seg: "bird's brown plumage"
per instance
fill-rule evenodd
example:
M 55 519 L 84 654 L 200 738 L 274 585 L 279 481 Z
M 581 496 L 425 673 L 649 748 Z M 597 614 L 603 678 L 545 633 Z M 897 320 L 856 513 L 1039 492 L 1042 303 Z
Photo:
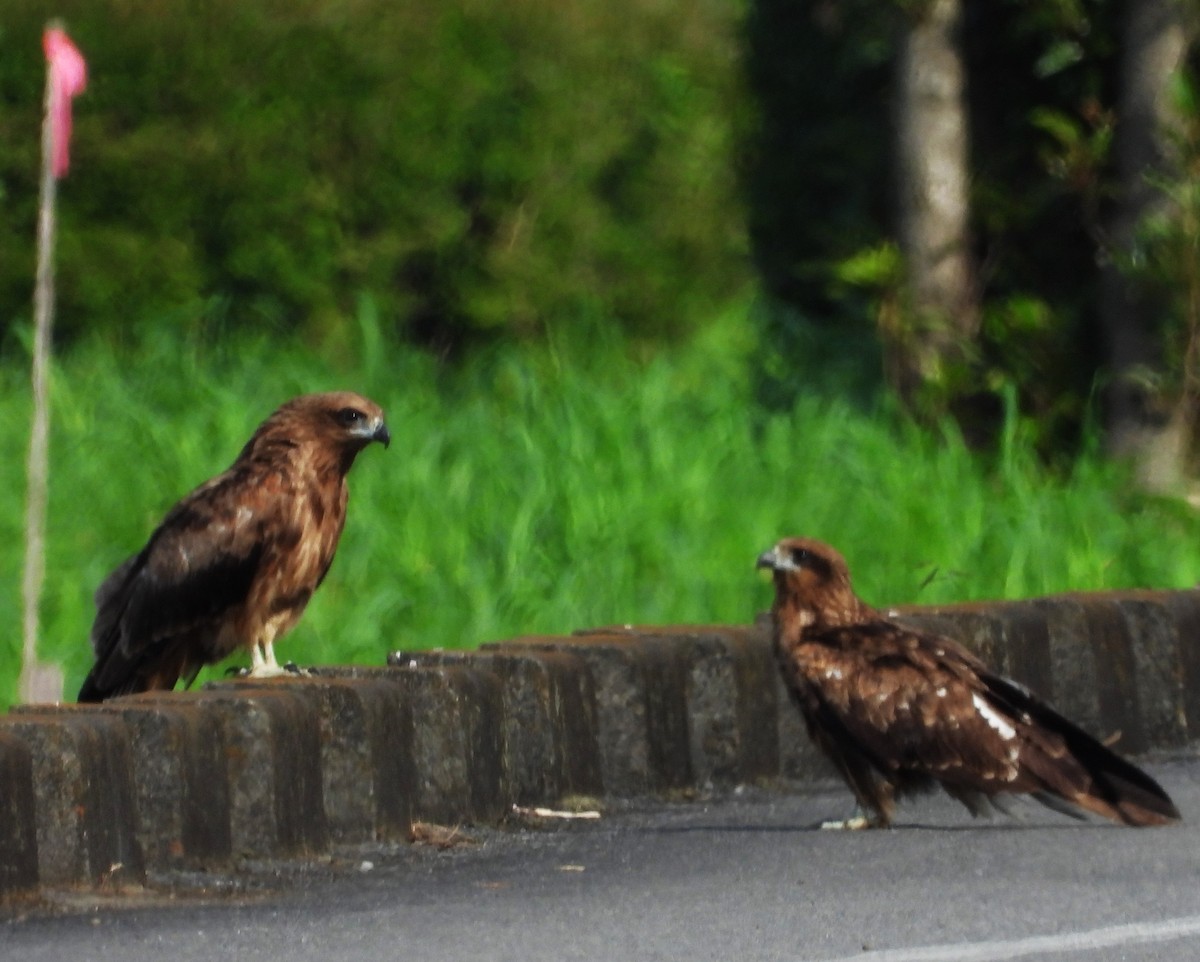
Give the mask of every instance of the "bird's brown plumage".
M 190 683 L 202 665 L 218 661 L 242 647 L 250 649 L 256 668 L 275 669 L 272 644 L 295 624 L 330 566 L 344 525 L 347 500 L 346 475 L 359 452 L 374 440 L 388 445 L 390 438 L 380 406 L 350 391 L 300 396 L 281 406 L 261 424 L 229 469 L 189 493 L 168 512 L 143 549 L 112 572 L 95 593 L 97 612 L 90 637 L 96 661 L 79 694 L 79 701 L 99 701 L 117 695 L 155 689 L 171 689 L 180 677 Z
M 772 569 L 776 591 L 773 609 L 776 651 L 786 683 L 805 719 L 810 734 L 842 774 L 862 808 L 874 813 L 874 824 L 890 825 L 895 798 L 939 785 L 976 815 L 984 814 L 1007 793 L 1029 794 L 1051 807 L 1073 813 L 1084 810 L 1130 825 L 1162 825 L 1181 817 L 1168 796 L 1152 778 L 1075 726 L 1019 684 L 991 672 L 984 663 L 954 640 L 906 628 L 861 601 L 853 591 L 846 563 L 835 549 L 812 539 L 785 539 L 759 557 L 758 566 Z

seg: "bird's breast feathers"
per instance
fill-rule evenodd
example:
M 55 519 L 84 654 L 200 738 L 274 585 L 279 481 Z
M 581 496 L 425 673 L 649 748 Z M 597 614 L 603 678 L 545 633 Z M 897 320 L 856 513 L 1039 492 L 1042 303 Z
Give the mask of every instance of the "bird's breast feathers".
M 290 490 L 288 496 L 275 499 L 278 522 L 267 527 L 269 534 L 257 576 L 251 587 L 245 607 L 247 622 L 244 629 L 249 638 L 255 640 L 277 638 L 294 626 L 331 565 L 345 520 L 346 496 L 344 484 L 338 479 L 334 484 L 299 492 Z

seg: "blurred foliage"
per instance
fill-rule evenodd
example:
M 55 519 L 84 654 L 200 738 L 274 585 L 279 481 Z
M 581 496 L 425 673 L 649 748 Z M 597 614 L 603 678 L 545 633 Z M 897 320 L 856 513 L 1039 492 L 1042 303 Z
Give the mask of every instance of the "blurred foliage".
M 58 331 L 63 342 L 95 329 L 118 344 L 159 325 L 216 340 L 234 328 L 295 334 L 334 357 L 352 349 L 358 305 L 369 302 L 387 338 L 452 353 L 497 340 L 544 341 L 565 332 L 586 344 L 609 324 L 656 350 L 700 331 L 757 283 L 760 296 L 751 315 L 756 401 L 783 410 L 818 383 L 868 403 L 883 381 L 879 333 L 905 328 L 903 275 L 895 242 L 892 162 L 893 54 L 909 0 L 580 1 L 565 7 L 540 0 L 419 0 L 398 6 L 377 0 L 152 0 L 9 0 L 0 30 L 0 350 L 20 345 L 29 319 L 43 67 L 38 36 L 47 17 L 60 14 L 89 59 L 92 83 L 76 109 L 75 163 L 60 203 Z M 1029 422 L 1042 452 L 1074 453 L 1104 374 L 1095 282 L 1112 204 L 1117 62 L 1126 5 L 1092 0 L 965 4 L 961 38 L 968 76 L 973 233 L 982 307 L 982 335 L 937 390 L 935 409 L 954 412 L 971 442 L 995 442 L 1012 411 Z M 1187 224 L 1147 224 L 1150 280 L 1184 291 L 1173 303 L 1188 318 Z M 1176 362 L 1187 349 L 1186 321 L 1164 325 Z M 1182 206 L 1191 170 L 1180 183 L 1159 185 Z
M 1084 438 L 1104 372 L 1105 355 L 1098 310 L 1098 266 L 1107 255 L 1104 225 L 1112 218 L 1116 179 L 1112 154 L 1120 45 L 1127 6 L 1094 0 L 1005 1 L 991 4 L 964 4 L 961 41 L 966 70 L 971 145 L 972 235 L 979 272 L 982 325 L 978 342 L 965 347 L 965 361 L 948 369 L 944 383 L 926 386 L 931 410 L 953 413 L 971 442 L 994 444 L 1012 415 L 1025 420 L 1043 454 L 1071 457 Z M 829 357 L 855 388 L 885 381 L 877 338 L 903 326 L 904 276 L 896 251 L 891 150 L 894 52 L 907 0 L 881 4 L 852 0 L 756 0 L 746 20 L 747 76 L 760 116 L 743 143 L 742 165 L 753 254 L 768 298 L 760 313 L 764 355 L 762 401 L 784 408 L 810 384 L 788 375 L 801 355 Z M 1154 266 L 1147 261 L 1130 268 L 1166 281 L 1177 311 L 1187 314 L 1192 280 L 1186 271 L 1187 221 L 1170 219 L 1146 227 L 1156 238 Z M 1185 160 L 1178 183 L 1158 185 L 1181 210 L 1196 180 Z M 1173 363 L 1181 366 L 1189 342 L 1172 322 L 1165 326 Z
M 753 317 L 761 338 L 757 400 L 771 409 L 787 409 L 816 382 L 864 401 L 878 389 L 881 360 L 874 329 L 875 291 L 843 282 L 840 265 L 891 236 L 888 149 L 880 132 L 888 130 L 888 92 L 891 67 L 893 17 L 888 5 L 861 0 L 803 3 L 786 0 L 754 0 L 744 21 L 745 73 L 755 109 L 741 139 L 740 167 L 752 254 L 764 297 Z
M 771 602 L 770 580 L 752 570 L 755 555 L 783 535 L 809 533 L 845 550 L 865 598 L 885 604 L 1026 597 L 1067 590 L 1191 586 L 1197 581 L 1200 515 L 1179 504 L 1130 492 L 1124 470 L 1091 453 L 1064 470 L 1050 469 L 1037 457 L 1027 426 L 1012 419 L 993 458 L 971 451 L 951 423 L 920 430 L 884 399 L 867 407 L 810 391 L 789 410 L 764 411 L 752 403 L 754 380 L 746 365 L 745 307 L 723 314 L 696 339 L 638 361 L 617 331 L 586 342 L 556 334 L 546 344 L 489 346 L 450 368 L 414 348 L 387 347 L 369 304 L 355 320 L 359 334 L 344 357 L 243 332 L 214 345 L 161 329 L 131 352 L 86 334 L 54 367 L 48 544 L 40 658 L 64 665 L 72 696 L 88 667 L 93 591 L 109 571 L 140 546 L 176 499 L 228 465 L 259 421 L 282 400 L 300 392 L 354 386 L 384 405 L 395 442 L 363 453 L 351 475 L 347 526 L 329 576 L 278 653 L 299 663 L 381 663 L 394 648 L 465 647 L 522 634 L 561 633 L 605 624 L 746 623 Z M 16 624 L 19 613 L 23 463 L 0 458 L 0 623 Z M 16 365 L 0 365 L 0 450 L 20 450 L 26 441 L 29 400 Z M 13 697 L 21 644 L 18 631 L 0 638 L 0 708 Z M 818 383 L 829 371 L 803 361 L 797 374 Z
M 266 0 L 250 4 L 227 0 L 61 0 L 9 0 L 0 34 L 0 326 L 29 316 L 43 73 L 39 32 L 51 13 L 62 18 L 90 63 L 90 88 L 77 103 L 72 171 L 61 192 L 58 332 L 68 339 L 87 328 L 119 333 L 143 323 L 246 325 L 335 341 L 352 332 L 355 299 L 369 291 L 393 332 L 449 350 L 491 333 L 523 338 L 600 313 L 649 338 L 679 334 L 747 284 L 749 268 L 734 170 L 732 125 L 741 95 L 736 30 L 740 4 L 583 0 L 566 7 L 541 0 L 420 0 L 402 5 L 374 0 Z
M 1010 0 L 1000 4 L 970 8 L 964 41 L 969 73 L 975 241 L 981 270 L 983 325 L 972 382 L 976 433 L 992 431 L 1003 422 L 1009 397 L 1034 432 L 1042 453 L 1073 454 L 1089 421 L 1105 356 L 1097 302 L 1097 234 L 1110 213 L 1106 191 L 1113 176 L 1109 154 L 1119 41 L 1124 7 L 1095 0 L 1053 0 L 1039 5 Z
M 1167 347 L 1168 369 L 1158 372 L 1164 392 L 1173 397 L 1183 396 L 1191 407 L 1187 414 L 1195 431 L 1200 401 L 1200 97 L 1194 76 L 1178 76 L 1174 90 L 1176 124 L 1172 132 L 1170 148 L 1177 171 L 1174 176 L 1153 178 L 1152 183 L 1163 200 L 1143 222 L 1132 250 L 1119 265 L 1159 293 L 1168 292 L 1161 300 L 1167 309 L 1160 322 Z

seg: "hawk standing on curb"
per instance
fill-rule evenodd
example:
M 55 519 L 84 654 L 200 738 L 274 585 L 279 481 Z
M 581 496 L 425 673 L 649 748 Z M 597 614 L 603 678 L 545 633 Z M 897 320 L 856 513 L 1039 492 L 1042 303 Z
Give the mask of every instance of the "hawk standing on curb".
M 1132 826 L 1164 825 L 1181 818 L 1170 798 L 1151 777 L 1072 724 L 1018 683 L 992 673 L 982 661 L 951 639 L 915 631 L 890 620 L 855 596 L 845 560 L 831 547 L 810 539 L 785 539 L 758 557 L 758 567 L 772 569 L 776 591 L 773 609 L 776 651 L 787 686 L 803 714 L 810 736 L 831 759 L 851 789 L 863 814 L 823 827 L 852 828 L 890 825 L 896 798 L 940 786 L 977 816 L 1002 807 L 1005 793 L 1028 794 L 1049 807 L 1080 817 L 1083 810 Z
M 95 593 L 97 613 L 90 636 L 96 660 L 79 693 L 79 702 L 96 702 L 118 695 L 158 689 L 170 690 L 181 677 L 189 685 L 203 665 L 217 662 L 241 648 L 250 649 L 253 677 L 281 674 L 272 644 L 296 624 L 331 563 L 344 525 L 348 495 L 346 477 L 359 451 L 376 440 L 387 446 L 391 440 L 380 406 L 350 391 L 302 396 L 285 403 L 262 423 L 229 469 L 192 491 L 169 511 L 143 549 L 112 572 Z

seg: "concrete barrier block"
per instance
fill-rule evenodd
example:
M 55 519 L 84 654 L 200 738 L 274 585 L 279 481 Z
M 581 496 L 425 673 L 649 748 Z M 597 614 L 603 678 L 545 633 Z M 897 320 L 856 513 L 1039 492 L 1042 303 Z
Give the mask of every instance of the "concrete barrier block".
M 1178 747 L 1187 743 L 1188 732 L 1184 701 L 1183 665 L 1180 656 L 1180 642 L 1175 619 L 1166 602 L 1167 592 L 1119 592 L 1111 599 L 1126 621 L 1133 658 L 1138 697 L 1143 728 L 1148 744 L 1158 747 Z
M 0 735 L 22 742 L 30 752 L 35 796 L 38 873 L 42 885 L 69 886 L 118 886 L 145 882 L 144 862 L 140 846 L 129 734 L 120 718 L 72 707 L 37 707 L 0 717 Z
M 503 767 L 503 701 L 500 680 L 494 675 L 474 668 L 446 667 L 414 670 L 400 669 L 412 698 L 414 717 L 420 720 L 415 733 L 414 751 L 418 781 L 418 810 L 423 820 L 452 825 L 460 821 L 492 823 L 506 816 L 514 800 L 506 789 Z
M 596 695 L 590 673 L 580 658 L 564 653 L 513 648 L 489 643 L 477 651 L 441 651 L 393 652 L 388 659 L 390 665 L 407 668 L 453 666 L 473 667 L 488 671 L 500 679 L 504 722 L 503 754 L 505 777 L 514 801 L 521 805 L 554 804 L 566 796 L 599 795 L 603 790 L 597 735 Z
M 697 788 L 727 786 L 775 776 L 780 772 L 776 667 L 769 633 L 752 626 L 677 625 L 673 626 L 632 626 L 577 633 L 585 640 L 603 632 L 619 637 L 640 638 L 651 644 L 668 646 L 671 656 L 682 662 L 691 774 Z
M 0 898 L 43 885 L 105 887 L 142 883 L 150 873 L 219 868 L 234 859 L 304 858 L 326 853 L 332 844 L 371 844 L 406 837 L 414 819 L 451 824 L 501 821 L 514 803 L 552 804 L 565 796 L 675 794 L 781 776 L 808 781 L 835 777 L 832 767 L 810 741 L 775 663 L 769 617 L 750 626 L 620 626 L 559 637 L 527 636 L 472 652 L 397 653 L 394 667 L 321 669 L 312 677 L 222 682 L 197 692 L 145 694 L 100 705 L 21 708 L 0 719 Z M 1034 600 L 900 609 L 898 617 L 915 627 L 956 638 L 996 669 L 1025 683 L 1099 738 L 1120 730 L 1123 754 L 1185 745 L 1200 728 L 1200 591 L 1075 594 Z
M 1166 593 L 1164 603 L 1175 625 L 1177 640 L 1183 714 L 1187 738 L 1192 741 L 1200 740 L 1200 590 L 1184 590 Z
M 752 782 L 777 776 L 781 771 L 781 749 L 779 739 L 778 717 L 782 708 L 789 707 L 786 700 L 780 705 L 778 683 L 780 672 L 774 654 L 772 636 L 757 626 L 742 626 L 725 636 L 732 650 L 735 689 L 737 694 L 736 721 L 739 737 L 737 769 L 734 776 L 738 782 Z
M 508 813 L 513 802 L 510 784 L 506 781 L 503 762 L 504 728 L 502 683 L 496 675 L 480 667 L 462 665 L 449 666 L 366 668 L 321 668 L 322 677 L 376 678 L 398 687 L 410 704 L 414 722 L 411 749 L 400 747 L 400 751 L 411 750 L 415 794 L 411 806 L 411 819 L 449 825 L 464 823 L 496 823 Z
M 148 871 L 193 870 L 215 870 L 227 864 L 231 858 L 230 801 L 222 733 L 211 712 L 190 696 L 155 692 L 112 700 L 102 705 L 79 706 L 77 710 L 96 712 L 119 717 L 128 731 L 131 746 L 134 790 L 138 815 L 138 836 Z
M 685 689 L 686 674 L 683 660 L 674 648 L 660 640 L 616 634 L 593 634 L 585 636 L 523 636 L 504 643 L 503 649 L 529 649 L 565 653 L 582 658 L 595 682 L 601 774 L 606 793 L 619 798 L 684 790 L 693 786 Z
M 1141 699 L 1129 623 L 1123 612 L 1108 595 L 1079 593 L 1046 603 L 1061 605 L 1077 604 L 1082 618 L 1082 636 L 1090 647 L 1095 663 L 1095 688 L 1099 709 L 1097 726 L 1090 732 L 1103 740 L 1119 733 L 1118 749 L 1124 754 L 1136 754 L 1148 750 L 1151 746 L 1142 712 Z
M 1100 704 L 1099 681 L 1099 662 L 1089 634 L 1088 620 L 1083 605 L 1077 600 L 1065 597 L 1036 599 L 1027 603 L 1041 614 L 1045 622 L 1048 636 L 1051 682 L 1048 695 L 1057 711 L 1096 737 L 1106 736 Z
M 325 816 L 332 842 L 339 844 L 404 841 L 410 837 L 416 781 L 412 755 L 413 723 L 411 702 L 397 686 L 379 678 L 350 678 L 325 675 L 319 668 L 312 675 L 262 683 L 247 679 L 233 683 L 237 690 L 261 687 L 271 690 L 281 686 L 315 712 L 319 724 L 321 782 Z
M 598 736 L 597 696 L 592 676 L 581 658 L 570 653 L 538 653 L 537 660 L 548 681 L 547 723 L 552 745 L 552 778 L 546 789 L 552 793 L 557 785 L 557 798 L 572 796 L 601 796 L 604 790 Z M 531 751 L 528 756 L 530 765 L 536 766 L 536 751 Z M 520 717 L 528 717 L 534 723 L 537 715 L 523 712 Z M 524 656 L 519 656 L 518 664 L 524 664 Z
M 216 736 L 221 739 L 229 787 L 231 846 L 235 858 L 284 858 L 327 853 L 331 839 L 325 814 L 321 765 L 321 735 L 317 712 L 298 695 L 287 690 L 288 680 L 269 687 L 235 682 L 211 683 L 199 692 L 178 694 L 174 698 L 193 698 L 213 715 Z
M 1049 701 L 1056 702 L 1057 696 L 1055 690 L 1049 628 L 1044 611 L 1029 602 L 1005 602 L 993 605 L 994 614 L 1002 622 L 1004 645 L 1007 652 L 1008 675 Z
M 36 889 L 38 882 L 37 826 L 32 757 L 29 745 L 0 729 L 0 902 L 11 896 L 28 893 Z

